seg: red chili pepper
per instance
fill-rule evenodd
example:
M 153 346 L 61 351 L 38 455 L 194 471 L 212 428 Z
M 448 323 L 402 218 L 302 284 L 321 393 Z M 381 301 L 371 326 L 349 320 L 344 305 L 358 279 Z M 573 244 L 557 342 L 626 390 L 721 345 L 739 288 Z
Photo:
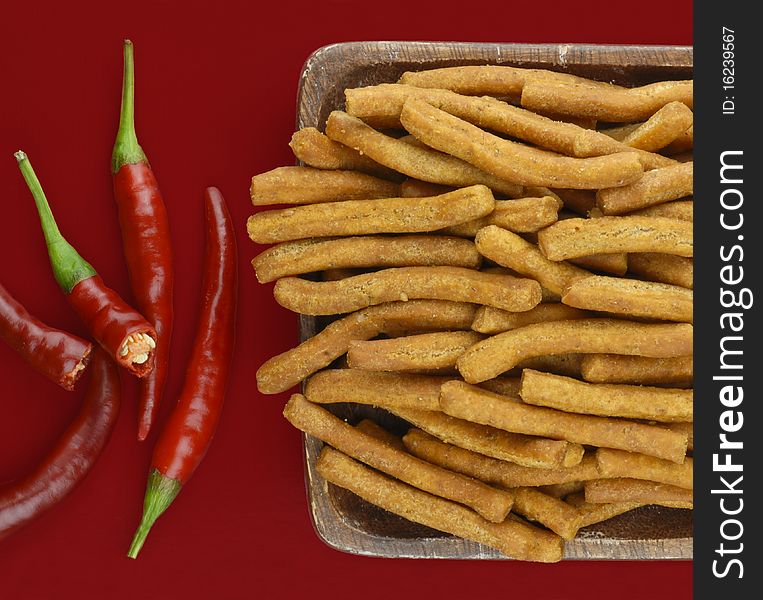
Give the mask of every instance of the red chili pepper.
M 202 311 L 183 390 L 176 406 L 160 435 L 154 450 L 145 498 L 142 519 L 128 553 L 133 559 L 137 556 L 154 522 L 169 506 L 196 469 L 206 453 L 217 427 L 224 399 L 231 359 L 233 353 L 237 289 L 236 248 L 234 229 L 222 195 L 216 188 L 207 188 L 205 195 L 207 238 L 204 273 Z
M 153 327 L 136 311 L 129 306 L 115 291 L 105 285 L 92 266 L 80 256 L 61 234 L 57 226 L 39 181 L 25 153 L 20 151 L 15 154 L 21 171 L 34 198 L 38 211 L 54 275 L 70 304 L 82 319 L 95 339 L 112 357 L 116 362 L 138 377 L 145 377 L 152 369 L 157 334 Z
M 28 313 L 24 307 L 0 284 L 0 336 L 32 366 L 39 372 L 65 389 L 71 391 L 87 366 L 92 348 L 92 344 L 74 335 L 48 326 Z
M 132 43 L 127 39 L 124 43 L 124 65 L 122 99 L 119 128 L 112 155 L 112 166 L 114 193 L 118 208 L 124 253 L 128 268 L 133 295 L 139 310 L 154 327 L 157 333 L 154 368 L 150 374 L 141 380 L 138 439 L 145 440 L 154 420 L 166 382 L 169 362 L 168 357 L 172 328 L 173 312 L 172 299 L 173 283 L 172 254 L 167 213 L 156 179 L 136 136 L 134 120 L 134 64 Z
M 83 480 L 97 460 L 110 436 L 117 419 L 120 403 L 119 370 L 103 351 L 95 350 L 93 358 L 90 379 L 80 412 L 64 433 L 52 451 L 27 477 L 0 490 L 0 541 L 62 500 Z

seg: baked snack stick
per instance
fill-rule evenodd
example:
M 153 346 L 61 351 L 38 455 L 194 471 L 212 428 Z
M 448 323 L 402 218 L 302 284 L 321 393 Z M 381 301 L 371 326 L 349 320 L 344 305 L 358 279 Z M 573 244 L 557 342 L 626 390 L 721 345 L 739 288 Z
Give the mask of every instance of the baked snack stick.
M 687 489 L 665 484 L 628 478 L 616 478 L 612 479 L 602 479 L 585 482 L 585 501 L 593 503 L 612 503 L 635 502 L 642 504 L 654 504 L 672 508 L 693 508 L 693 491 Z
M 395 197 L 400 195 L 400 184 L 374 177 L 361 172 L 342 170 L 328 171 L 306 167 L 291 166 L 278 168 L 254 176 L 251 181 L 250 196 L 252 203 L 256 206 L 272 204 L 308 204 L 352 200 Z
M 317 373 L 308 379 L 304 394 L 311 402 L 323 404 L 346 402 L 376 406 L 408 408 L 432 411 L 439 411 L 439 392 L 441 384 L 453 378 L 448 376 L 440 376 L 370 371 L 358 369 L 327 369 Z
M 489 225 L 494 225 L 515 232 L 523 233 L 528 232 L 535 232 L 556 222 L 558 214 L 559 203 L 554 197 L 546 196 L 535 198 L 523 198 L 511 200 L 497 200 L 493 212 L 486 216 L 441 230 L 441 233 L 474 238 L 479 230 Z
M 579 493 L 584 491 L 584 481 L 571 481 L 571 482 L 538 486 L 539 490 L 547 494 L 557 498 L 564 499 L 568 496 Z
M 274 288 L 274 297 L 279 304 L 295 312 L 310 315 L 328 315 L 346 313 L 374 305 L 398 300 L 431 299 L 483 304 L 514 311 L 530 310 L 541 301 L 541 287 L 535 280 L 517 278 L 507 275 L 495 275 L 459 267 L 402 267 L 388 269 L 331 282 L 316 282 L 290 277 L 279 279 Z
M 400 437 L 389 431 L 388 431 L 370 419 L 364 419 L 355 425 L 356 429 L 389 445 L 401 451 L 407 451 Z
M 683 463 L 679 464 L 645 455 L 604 448 L 599 448 L 596 453 L 597 465 L 602 478 L 627 478 L 644 480 L 666 484 L 686 489 L 693 490 L 693 461 L 692 457 L 687 457 Z
M 561 300 L 564 304 L 582 309 L 622 315 L 626 318 L 640 318 L 691 323 L 693 319 L 693 292 L 687 288 L 663 283 L 596 275 L 572 281 L 562 292 Z
M 440 412 L 429 411 L 382 405 L 385 410 L 407 421 L 412 425 L 447 443 L 487 456 L 519 465 L 541 469 L 551 469 L 579 464 L 583 456 L 583 447 L 577 444 L 511 433 L 448 416 Z
M 687 449 L 690 451 L 694 451 L 693 434 L 694 429 L 693 422 L 677 422 L 675 423 L 659 423 L 658 425 L 674 431 L 679 432 L 688 436 L 688 445 Z
M 617 384 L 590 383 L 567 377 L 526 369 L 522 373 L 520 396 L 525 403 L 554 409 L 568 413 L 573 413 L 664 422 L 693 422 L 693 394 L 691 390 Z
M 595 189 L 620 186 L 637 180 L 643 173 L 642 165 L 635 153 L 630 151 L 589 158 L 572 158 L 500 138 L 416 98 L 409 98 L 405 103 L 401 115 L 401 122 L 407 131 L 429 146 L 460 158 L 481 169 L 498 177 L 524 185 L 584 189 Z
M 576 414 L 509 401 L 503 397 L 459 381 L 451 381 L 442 385 L 440 399 L 441 409 L 448 415 L 475 423 L 502 429 L 509 432 L 540 436 L 588 445 L 621 449 L 666 459 L 679 463 L 683 462 L 686 453 L 687 437 L 680 433 L 657 427 L 620 419 Z
M 400 83 L 425 88 L 437 88 L 446 89 L 469 95 L 514 96 L 520 94 L 525 83 L 529 81 L 556 81 L 568 83 L 576 83 L 598 87 L 602 86 L 607 87 L 625 89 L 615 85 L 573 75 L 542 69 L 532 69 L 500 65 L 478 65 L 476 66 L 461 66 L 405 72 L 400 79 Z
M 623 137 L 622 142 L 631 147 L 651 152 L 656 152 L 666 147 L 687 131 L 693 124 L 693 112 L 684 103 L 675 101 L 665 105 L 655 113 L 645 122 L 639 125 Z
M 321 440 L 351 457 L 417 488 L 468 506 L 488 520 L 494 522 L 502 522 L 506 517 L 513 502 L 512 495 L 478 481 L 430 464 L 394 447 L 351 426 L 318 405 L 311 403 L 301 394 L 293 394 L 283 412 L 285 418 L 298 429 Z
M 592 383 L 622 383 L 636 385 L 672 385 L 678 387 L 691 387 L 693 380 L 693 356 L 689 356 L 670 358 L 650 358 L 638 356 L 628 356 L 613 354 L 590 354 L 583 357 L 581 364 L 581 374 L 583 379 Z
M 693 222 L 693 200 L 676 200 L 673 201 L 655 205 L 633 211 L 628 215 L 635 216 L 660 217 L 688 221 Z
M 525 326 L 530 324 L 564 320 L 572 320 L 593 317 L 592 313 L 560 303 L 541 303 L 528 311 L 520 312 L 510 312 L 492 307 L 482 306 L 477 309 L 472 326 L 472 330 L 486 334 L 495 334 Z
M 473 331 L 442 331 L 387 339 L 366 341 L 354 341 L 350 344 L 347 355 L 348 365 L 351 369 L 361 369 L 373 371 L 412 371 L 446 369 L 452 369 L 455 365 L 457 358 L 469 347 L 484 338 L 481 334 Z
M 345 268 L 366 268 L 416 266 L 457 266 L 469 268 L 479 268 L 482 259 L 472 242 L 461 238 L 438 235 L 402 235 L 394 237 L 378 236 L 359 236 L 332 239 L 312 238 L 281 243 L 264 251 L 252 260 L 259 283 L 267 283 L 286 276 L 293 276 L 330 269 Z
M 434 197 L 420 198 L 386 198 L 367 200 L 350 200 L 259 212 L 249 217 L 246 228 L 250 238 L 257 243 L 274 243 L 314 237 L 348 236 L 387 233 L 416 233 L 433 231 L 464 222 L 489 214 L 494 209 L 495 201 L 489 189 L 483 186 L 472 186 Z
M 592 86 L 584 84 L 537 80 L 528 82 L 522 89 L 521 106 L 531 110 L 541 112 L 550 110 L 558 113 L 576 117 L 593 118 L 600 121 L 616 123 L 646 120 L 668 103 L 676 101 L 681 102 L 692 108 L 693 104 L 693 81 L 664 81 L 633 88 L 627 88 Z
M 577 508 L 580 514 L 580 528 L 605 521 L 622 514 L 643 506 L 645 504 L 638 502 L 596 503 L 586 502 L 584 492 L 569 495 L 565 501 Z
M 381 165 L 352 149 L 330 139 L 314 127 L 308 127 L 299 130 L 294 133 L 289 144 L 296 158 L 307 165 L 319 169 L 360 171 L 381 178 L 399 181 L 402 177 L 399 173 Z
M 413 329 L 422 330 L 469 329 L 476 309 L 472 304 L 432 300 L 419 300 L 406 302 L 395 302 L 377 305 L 351 314 L 329 324 L 321 331 L 298 346 L 271 358 L 261 365 L 256 374 L 258 390 L 266 395 L 283 392 L 296 385 L 310 375 L 323 368 L 347 352 L 351 340 L 370 339 L 380 334 Z
M 616 188 L 600 189 L 597 193 L 597 205 L 604 215 L 621 215 L 643 208 L 693 195 L 693 162 L 685 162 L 648 171 L 637 181 L 627 185 Z
M 477 97 L 461 95 L 445 89 L 430 89 L 398 84 L 382 84 L 373 86 L 345 90 L 347 113 L 373 124 L 400 127 L 400 117 L 405 102 L 411 98 L 422 100 L 437 108 L 483 129 L 503 133 L 512 138 L 528 142 L 536 146 L 570 156 L 583 157 L 598 156 L 626 151 L 635 152 L 645 168 L 650 169 L 675 163 L 672 159 L 656 154 L 641 151 L 613 140 L 601 133 L 524 109 L 491 97 Z
M 552 261 L 545 257 L 539 248 L 516 234 L 496 226 L 491 225 L 480 230 L 475 238 L 475 244 L 478 252 L 487 258 L 507 268 L 534 279 L 551 292 L 560 295 L 566 286 L 577 279 L 591 276 L 590 272 L 570 264 L 563 262 Z
M 650 324 L 610 319 L 581 319 L 531 324 L 487 338 L 466 351 L 457 361 L 457 367 L 463 378 L 471 384 L 494 378 L 530 358 L 555 354 L 581 353 L 586 354 L 605 353 L 654 357 L 660 358 L 692 355 L 693 327 L 685 323 L 668 324 Z
M 467 162 L 427 147 L 421 146 L 388 136 L 374 129 L 359 119 L 340 111 L 333 111 L 329 116 L 326 127 L 326 134 L 332 139 L 352 148 L 376 161 L 409 177 L 436 184 L 458 187 L 482 184 L 496 192 L 512 197 L 523 195 L 523 187 L 516 182 L 504 179 L 483 171 Z
M 693 125 L 664 149 L 665 153 L 673 156 L 688 152 L 691 153 L 693 149 Z
M 567 467 L 541 468 L 525 466 L 504 460 L 498 459 L 443 441 L 419 429 L 410 429 L 402 439 L 409 452 L 426 461 L 501 487 L 510 488 L 559 484 L 600 478 L 594 454 L 585 455 L 577 465 Z
M 499 523 L 491 523 L 466 507 L 430 494 L 376 472 L 336 450 L 326 447 L 319 456 L 316 466 L 318 472 L 325 480 L 350 491 L 372 504 L 417 523 L 492 547 L 512 558 L 544 562 L 556 562 L 563 558 L 563 540 L 558 536 L 512 519 Z
M 693 256 L 693 227 L 691 222 L 657 217 L 629 216 L 606 216 L 592 219 L 569 219 L 560 221 L 538 232 L 538 242 L 543 255 L 551 261 L 559 261 L 594 254 L 628 252 L 656 252 L 689 257 Z
M 666 254 L 654 253 L 636 253 L 628 255 L 628 271 L 648 280 L 685 288 L 689 290 L 693 289 L 694 265 L 693 259 Z
M 576 508 L 557 498 L 532 487 L 513 488 L 514 501 L 512 512 L 521 515 L 530 521 L 538 522 L 566 540 L 572 540 L 580 527 L 581 516 Z

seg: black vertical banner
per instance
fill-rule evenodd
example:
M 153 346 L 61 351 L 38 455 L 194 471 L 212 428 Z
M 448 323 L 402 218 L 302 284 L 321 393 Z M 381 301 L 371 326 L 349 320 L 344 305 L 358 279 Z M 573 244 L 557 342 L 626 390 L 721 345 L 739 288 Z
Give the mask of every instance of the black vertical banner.
M 762 35 L 752 10 L 758 3 L 738 1 L 695 2 L 694 58 L 695 62 L 695 288 L 695 492 L 694 593 L 697 600 L 763 598 L 760 526 L 761 506 L 758 481 L 763 464 L 760 380 L 762 376 L 760 312 L 763 296 L 760 286 L 763 231 L 758 208 L 763 199 L 759 177 L 763 179 L 761 110 L 757 95 L 763 76 L 757 52 Z

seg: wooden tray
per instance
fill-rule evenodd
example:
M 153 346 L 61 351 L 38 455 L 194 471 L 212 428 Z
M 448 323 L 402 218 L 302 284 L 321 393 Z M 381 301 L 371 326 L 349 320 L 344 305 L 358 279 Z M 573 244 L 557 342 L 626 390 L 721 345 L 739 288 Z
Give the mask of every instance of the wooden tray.
M 639 85 L 665 79 L 691 79 L 694 53 L 690 47 L 496 44 L 392 42 L 358 42 L 332 45 L 319 49 L 306 61 L 300 80 L 297 111 L 297 128 L 312 126 L 323 129 L 329 113 L 344 106 L 343 89 L 396 81 L 404 71 L 468 64 L 502 64 L 562 71 L 623 85 Z M 417 525 L 371 505 L 350 493 L 327 483 L 315 471 L 315 462 L 322 446 L 319 440 L 305 435 L 306 484 L 312 520 L 317 533 L 326 544 L 338 550 L 361 555 L 388 557 L 468 559 L 505 559 L 493 549 Z M 565 559 L 692 559 L 692 511 L 651 507 L 645 507 L 600 524 L 582 529 L 577 538 L 565 544 Z M 331 407 L 335 414 L 354 423 L 367 416 L 400 433 L 404 431 L 403 423 L 383 411 L 365 406 L 347 404 Z M 327 322 L 303 315 L 300 319 L 300 335 L 303 340 L 316 334 Z

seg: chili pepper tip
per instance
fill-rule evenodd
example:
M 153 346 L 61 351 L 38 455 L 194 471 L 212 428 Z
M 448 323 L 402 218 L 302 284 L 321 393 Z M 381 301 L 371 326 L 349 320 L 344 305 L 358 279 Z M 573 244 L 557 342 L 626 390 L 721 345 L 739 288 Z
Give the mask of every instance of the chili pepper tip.
M 127 556 L 136 559 L 153 525 L 158 518 L 170 505 L 181 490 L 182 484 L 177 480 L 162 475 L 157 469 L 153 469 L 149 477 L 144 502 L 144 506 L 142 518 L 131 544 Z

